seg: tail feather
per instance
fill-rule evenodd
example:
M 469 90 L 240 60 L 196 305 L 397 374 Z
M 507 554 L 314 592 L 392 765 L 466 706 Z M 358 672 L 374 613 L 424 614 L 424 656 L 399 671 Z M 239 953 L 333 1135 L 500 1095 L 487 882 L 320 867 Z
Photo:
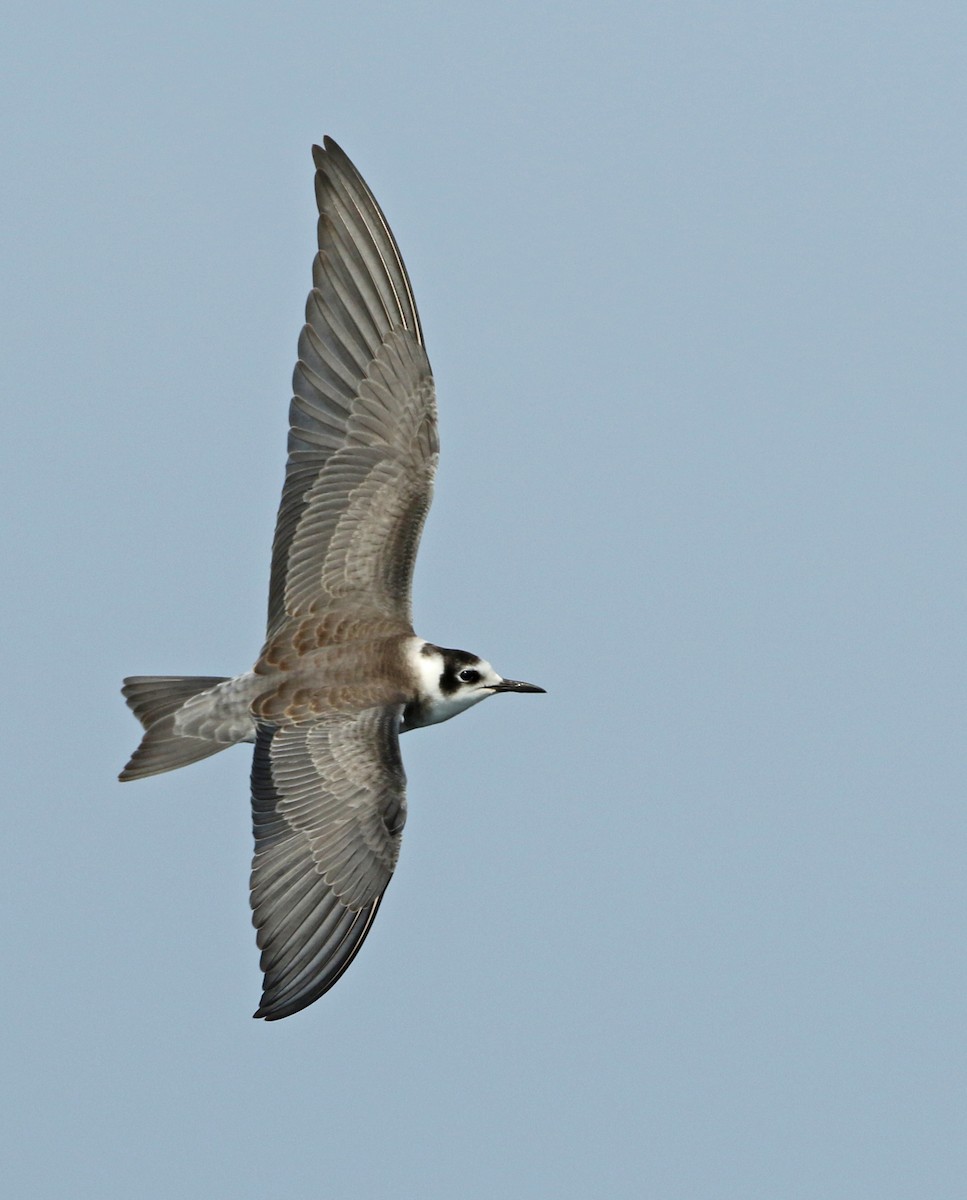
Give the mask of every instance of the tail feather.
M 226 681 L 227 677 L 169 676 L 129 676 L 123 681 L 122 694 L 130 707 L 143 726 L 147 728 L 164 717 L 174 714 L 187 699 Z
M 145 728 L 142 741 L 119 776 L 119 780 L 126 781 L 172 770 L 206 758 L 226 748 L 232 742 L 182 735 L 175 728 L 175 716 L 187 700 L 226 681 L 227 677 L 146 677 L 138 676 L 125 679 L 122 692 L 129 706 Z

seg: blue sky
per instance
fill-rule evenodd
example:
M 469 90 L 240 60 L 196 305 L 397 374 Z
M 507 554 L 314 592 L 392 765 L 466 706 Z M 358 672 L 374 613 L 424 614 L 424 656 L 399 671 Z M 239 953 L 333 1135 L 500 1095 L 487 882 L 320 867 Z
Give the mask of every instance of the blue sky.
M 4 1134 L 12 1194 L 42 1197 L 370 1198 L 651 1197 L 670 1200 L 963 1197 L 965 1154 L 965 686 L 964 9 L 954 4 L 804 4 L 386 5 L 22 5 L 10 12 L 3 49 L 3 438 L 6 799 Z M 249 668 L 261 642 L 290 380 L 315 239 L 309 146 L 328 132 L 345 146 L 383 204 L 409 266 L 437 380 L 444 457 L 416 576 L 417 631 L 428 639 L 481 652 L 503 673 L 544 684 L 547 697 L 497 700 L 450 724 L 403 739 L 411 805 L 400 864 L 367 946 L 337 988 L 304 1013 L 272 1026 L 251 1020 L 260 985 L 247 901 L 250 840 L 245 749 L 136 785 L 114 780 L 139 735 L 117 692 L 125 673 L 232 673 Z

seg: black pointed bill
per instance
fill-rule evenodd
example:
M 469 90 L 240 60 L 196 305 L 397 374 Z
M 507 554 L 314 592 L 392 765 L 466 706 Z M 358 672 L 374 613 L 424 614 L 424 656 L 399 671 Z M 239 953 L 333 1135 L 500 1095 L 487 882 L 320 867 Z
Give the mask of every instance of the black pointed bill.
M 515 680 L 503 679 L 498 685 L 491 685 L 493 693 L 511 692 L 516 693 L 538 693 L 545 694 L 547 690 L 537 685 Z

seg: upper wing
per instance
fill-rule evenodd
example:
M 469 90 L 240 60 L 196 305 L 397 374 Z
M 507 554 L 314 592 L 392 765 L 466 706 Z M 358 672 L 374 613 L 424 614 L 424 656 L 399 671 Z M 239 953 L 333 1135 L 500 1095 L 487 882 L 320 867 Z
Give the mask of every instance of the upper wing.
M 321 723 L 259 728 L 253 763 L 252 788 L 255 849 L 251 882 L 251 901 L 265 979 L 261 1004 L 255 1016 L 273 1020 L 293 1014 L 323 995 L 347 969 L 369 930 L 396 863 L 405 815 L 405 778 L 399 753 L 398 730 L 402 706 L 367 709 L 355 714 L 335 713 Z
M 438 447 L 433 381 L 407 273 L 392 234 L 372 194 L 345 154 L 327 137 L 324 148 L 314 147 L 319 246 L 293 380 L 287 469 L 273 548 L 268 621 L 269 638 L 289 619 L 346 606 L 410 623 L 410 587 L 414 558 L 430 501 Z

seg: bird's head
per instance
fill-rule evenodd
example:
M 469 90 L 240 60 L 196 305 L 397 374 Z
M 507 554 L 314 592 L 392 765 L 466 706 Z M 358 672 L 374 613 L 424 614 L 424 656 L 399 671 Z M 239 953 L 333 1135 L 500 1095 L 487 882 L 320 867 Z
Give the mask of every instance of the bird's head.
M 418 677 L 419 699 L 416 704 L 407 706 L 403 726 L 405 730 L 444 721 L 487 698 L 498 693 L 544 693 L 545 689 L 536 685 L 503 677 L 485 660 L 470 652 L 439 647 L 422 641 L 414 646 L 411 661 Z

